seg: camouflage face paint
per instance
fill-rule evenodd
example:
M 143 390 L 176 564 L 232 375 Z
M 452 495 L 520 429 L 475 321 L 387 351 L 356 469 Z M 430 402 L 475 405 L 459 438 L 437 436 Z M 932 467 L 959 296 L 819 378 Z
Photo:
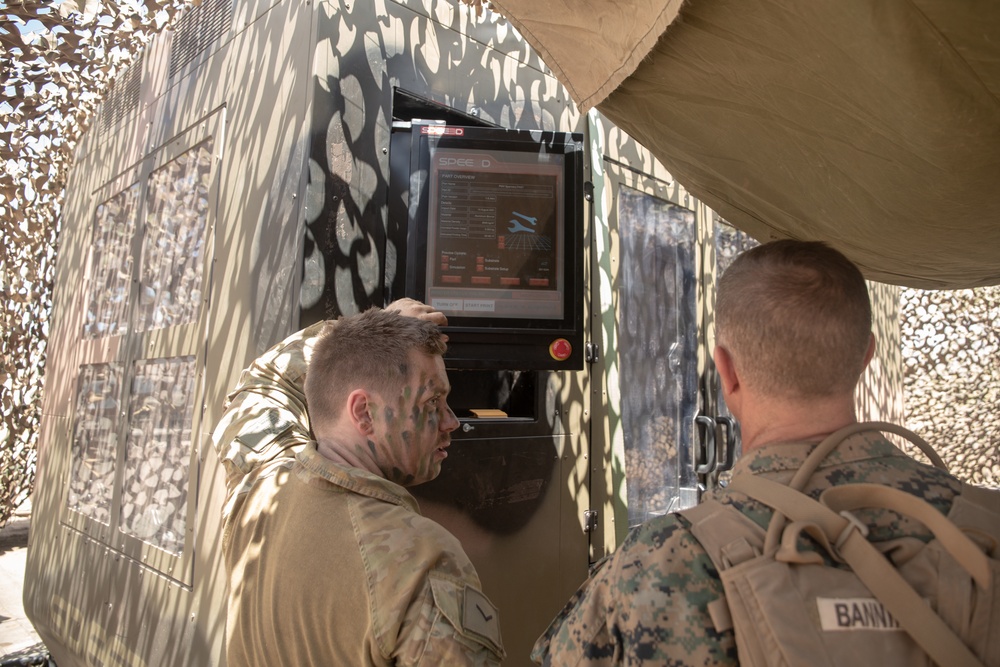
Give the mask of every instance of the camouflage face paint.
M 376 397 L 370 401 L 374 432 L 372 439 L 373 458 L 385 478 L 404 486 L 411 486 L 432 480 L 440 473 L 441 463 L 447 456 L 446 448 L 450 443 L 450 433 L 459 423 L 445 401 L 450 387 L 441 357 L 412 352 L 409 367 L 411 375 L 395 397 Z M 385 399 L 386 405 L 380 405 L 375 401 Z

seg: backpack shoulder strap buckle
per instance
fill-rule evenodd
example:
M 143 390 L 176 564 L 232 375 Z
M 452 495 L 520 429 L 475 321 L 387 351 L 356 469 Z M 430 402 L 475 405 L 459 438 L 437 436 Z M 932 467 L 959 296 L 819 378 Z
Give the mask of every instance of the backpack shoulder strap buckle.
M 834 544 L 834 549 L 839 553 L 843 545 L 848 538 L 853 530 L 858 530 L 862 537 L 867 538 L 869 534 L 869 529 L 867 525 L 862 522 L 852 513 L 846 510 L 839 512 L 840 516 L 844 517 L 848 522 L 837 538 Z

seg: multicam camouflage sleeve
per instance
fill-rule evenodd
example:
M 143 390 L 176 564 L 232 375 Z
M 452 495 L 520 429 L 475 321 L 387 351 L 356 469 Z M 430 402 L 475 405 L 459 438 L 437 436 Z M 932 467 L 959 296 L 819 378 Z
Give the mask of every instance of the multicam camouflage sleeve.
M 537 642 L 531 657 L 536 663 L 547 666 L 581 665 L 600 666 L 608 665 L 737 666 L 735 640 L 731 631 L 717 632 L 707 611 L 707 604 L 723 595 L 723 589 L 708 556 L 688 530 L 683 519 L 668 514 L 633 529 L 621 547 L 584 584 Z
M 213 434 L 213 444 L 223 463 L 226 473 L 227 503 L 223 516 L 229 516 L 240 495 L 246 492 L 266 464 L 291 464 L 297 452 L 312 440 L 304 392 L 304 380 L 312 347 L 328 323 L 319 322 L 290 336 L 260 357 L 244 370 L 236 387 L 227 398 L 227 407 Z
M 388 480 L 380 480 L 385 492 L 376 490 L 357 502 L 352 511 L 370 593 L 375 634 L 384 656 L 397 667 L 438 666 L 490 667 L 499 664 L 505 654 L 501 637 L 499 612 L 482 591 L 481 583 L 477 573 L 457 538 L 436 522 L 419 514 L 415 500 L 407 493 L 401 505 L 380 501 L 403 489 Z
M 499 611 L 477 587 L 461 579 L 432 574 L 426 579 L 432 595 L 422 603 L 419 613 L 423 617 L 413 632 L 402 631 L 401 636 L 409 640 L 403 644 L 422 648 L 420 654 L 410 661 L 405 656 L 395 662 L 402 667 L 407 665 L 430 667 L 445 665 L 469 667 L 498 667 L 505 655 L 499 628 Z M 425 639 L 417 636 L 426 633 Z

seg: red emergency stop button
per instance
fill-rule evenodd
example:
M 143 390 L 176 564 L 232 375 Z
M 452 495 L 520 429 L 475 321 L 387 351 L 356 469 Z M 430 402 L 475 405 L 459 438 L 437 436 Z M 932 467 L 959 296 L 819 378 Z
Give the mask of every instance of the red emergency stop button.
M 557 361 L 565 361 L 572 355 L 572 346 L 570 342 L 564 338 L 560 338 L 555 340 L 550 344 L 549 349 L 550 356 Z

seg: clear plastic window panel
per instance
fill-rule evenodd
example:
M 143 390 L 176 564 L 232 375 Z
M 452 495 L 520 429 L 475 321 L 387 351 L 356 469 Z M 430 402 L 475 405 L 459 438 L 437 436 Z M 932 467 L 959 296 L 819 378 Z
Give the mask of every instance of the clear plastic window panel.
M 621 253 L 619 292 L 620 316 L 618 350 L 619 354 L 629 525 L 634 526 L 655 516 L 697 504 L 698 490 L 693 458 L 694 419 L 697 396 L 697 341 L 694 212 L 653 196 L 623 187 L 617 199 Z
M 146 331 L 189 323 L 197 319 L 202 301 L 205 242 L 209 203 L 210 183 L 212 176 L 212 140 L 208 139 L 150 174 L 147 191 L 147 209 L 142 249 L 136 330 Z
M 115 475 L 121 395 L 122 368 L 116 364 L 97 364 L 80 366 L 75 412 L 76 422 L 72 446 L 71 474 L 67 498 L 67 507 L 106 525 L 110 524 L 110 509 Z
M 186 532 L 188 481 L 191 455 L 193 406 L 195 378 L 195 357 L 179 357 L 166 359 L 136 361 L 131 393 L 120 521 L 122 531 L 173 554 L 180 554 L 183 550 Z
M 121 335 L 127 331 L 129 299 L 132 282 L 133 257 L 131 249 L 140 202 L 140 184 L 136 183 L 98 206 L 95 216 L 93 234 L 91 280 L 84 323 L 83 336 L 90 339 Z

